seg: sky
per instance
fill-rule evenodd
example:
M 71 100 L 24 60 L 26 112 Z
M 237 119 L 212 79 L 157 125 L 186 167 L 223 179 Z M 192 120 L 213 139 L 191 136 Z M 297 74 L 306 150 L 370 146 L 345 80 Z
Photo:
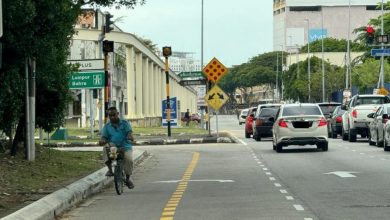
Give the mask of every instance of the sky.
M 205 66 L 214 56 L 226 66 L 229 67 L 247 62 L 251 58 L 258 55 L 272 50 L 272 38 L 273 30 L 272 25 L 273 1 L 269 0 L 203 0 L 204 16 L 203 37 L 204 47 L 203 54 Z M 172 46 L 172 51 L 189 52 L 194 53 L 193 57 L 197 60 L 201 60 L 201 12 L 202 0 L 147 0 L 146 4 L 141 6 L 136 6 L 135 9 L 128 9 L 124 8 L 117 10 L 113 8 L 109 9 L 102 9 L 102 11 L 107 11 L 114 15 L 113 21 L 117 18 L 122 17 L 121 21 L 116 23 L 122 30 L 150 40 L 160 48 L 164 46 Z

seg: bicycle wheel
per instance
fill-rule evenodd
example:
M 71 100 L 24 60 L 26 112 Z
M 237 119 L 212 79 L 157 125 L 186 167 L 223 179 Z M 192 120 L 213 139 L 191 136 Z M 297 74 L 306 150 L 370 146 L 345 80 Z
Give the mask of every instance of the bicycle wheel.
M 116 191 L 117 194 L 120 195 L 123 193 L 124 177 L 124 173 L 122 165 L 119 163 L 115 166 L 114 175 L 114 183 Z

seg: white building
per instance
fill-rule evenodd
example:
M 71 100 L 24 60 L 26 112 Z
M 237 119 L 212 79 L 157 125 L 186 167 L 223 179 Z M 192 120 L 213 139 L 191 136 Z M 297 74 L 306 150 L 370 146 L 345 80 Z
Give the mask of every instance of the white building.
M 350 32 L 350 39 L 353 40 L 356 36 L 352 33 L 354 29 L 362 26 L 366 26 L 370 18 L 376 18 L 381 15 L 381 10 L 377 8 L 377 4 L 381 1 L 376 0 L 274 0 L 273 9 L 273 32 L 274 36 L 273 51 L 282 51 L 280 50 L 290 51 L 307 44 L 308 40 L 311 42 L 321 38 L 321 36 L 339 39 L 348 39 L 348 32 Z M 350 29 L 348 31 L 349 17 L 349 1 L 350 1 Z
M 105 34 L 104 40 L 114 41 L 114 53 L 108 53 L 109 57 L 109 73 L 111 76 L 111 88 L 110 92 L 111 106 L 116 106 L 120 111 L 122 117 L 132 122 L 134 126 L 156 126 L 161 125 L 162 109 L 162 101 L 166 99 L 167 95 L 166 91 L 165 68 L 164 62 L 139 39 L 135 35 L 124 32 L 119 28 L 115 26 L 114 30 Z M 102 28 L 104 24 L 104 13 L 90 9 L 82 16 L 75 27 L 76 33 L 73 37 L 68 60 L 78 60 L 103 59 L 102 44 Z M 99 98 L 93 97 L 92 93 L 92 89 L 73 89 L 74 101 L 69 106 L 68 118 L 67 123 L 78 121 L 79 126 L 84 127 L 89 126 L 90 119 L 96 120 L 101 119 L 101 115 L 104 111 L 103 94 L 102 89 L 99 89 Z M 170 69 L 169 74 L 170 83 L 169 85 L 170 97 L 177 97 L 178 102 L 177 105 L 184 109 L 189 109 L 194 113 L 197 108 L 197 96 L 196 91 L 192 88 L 179 85 L 180 78 Z M 103 68 L 97 71 L 104 71 Z

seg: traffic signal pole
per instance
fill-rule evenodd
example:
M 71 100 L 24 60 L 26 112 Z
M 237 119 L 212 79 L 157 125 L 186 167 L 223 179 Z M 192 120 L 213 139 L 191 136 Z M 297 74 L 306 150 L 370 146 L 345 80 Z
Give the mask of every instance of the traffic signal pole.
M 168 61 L 168 56 L 165 56 L 165 68 L 166 86 L 166 96 L 167 94 L 166 101 L 166 109 L 167 113 L 166 114 L 168 133 L 168 137 L 172 136 L 171 135 L 171 114 L 170 97 L 169 82 L 169 78 Z
M 169 72 L 168 57 L 172 55 L 172 52 L 171 47 L 167 47 L 167 46 L 162 48 L 162 52 L 164 57 L 165 57 L 165 67 L 166 85 L 166 96 L 167 94 L 166 103 L 166 116 L 168 131 L 168 137 L 172 136 L 171 135 L 171 113 L 170 98 L 169 79 Z
M 104 73 L 105 79 L 104 96 L 104 123 L 107 123 L 108 121 L 108 114 L 107 110 L 109 107 L 109 84 L 108 80 L 109 76 L 108 69 L 108 52 L 104 52 Z

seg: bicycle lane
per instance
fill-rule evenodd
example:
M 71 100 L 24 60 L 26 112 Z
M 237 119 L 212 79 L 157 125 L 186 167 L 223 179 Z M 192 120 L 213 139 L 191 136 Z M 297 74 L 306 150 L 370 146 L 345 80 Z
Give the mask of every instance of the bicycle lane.
M 290 219 L 317 219 L 309 212 L 296 210 L 280 191 L 263 168 L 255 154 L 250 148 L 242 144 L 209 144 L 203 145 L 152 146 L 145 149 L 153 155 L 135 170 L 134 180 L 136 186 L 134 190 L 127 190 L 120 196 L 116 195 L 113 187 L 85 202 L 75 209 L 65 214 L 63 219 L 157 219 L 165 220 L 176 219 Z

